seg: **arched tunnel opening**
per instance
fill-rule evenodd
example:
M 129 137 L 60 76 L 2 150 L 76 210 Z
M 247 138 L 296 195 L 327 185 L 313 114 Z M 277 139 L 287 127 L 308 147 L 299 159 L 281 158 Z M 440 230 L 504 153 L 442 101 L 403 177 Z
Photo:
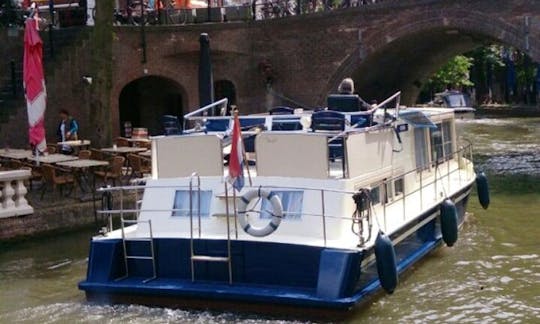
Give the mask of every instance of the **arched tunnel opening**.
M 119 97 L 119 105 L 120 129 L 123 129 L 126 122 L 130 123 L 132 127 L 143 127 L 148 129 L 148 133 L 152 135 L 162 134 L 162 129 L 160 118 L 164 115 L 170 115 L 177 116 L 180 120 L 184 114 L 185 98 L 186 98 L 184 89 L 175 81 L 164 77 L 156 76 L 147 76 L 135 80 L 127 84 L 122 90 Z M 121 135 L 126 135 L 123 130 Z
M 364 60 L 352 74 L 358 93 L 367 101 L 375 100 L 380 101 L 398 91 L 402 91 L 401 103 L 407 105 L 413 105 L 427 98 L 419 98 L 422 89 L 430 77 L 451 59 L 457 55 L 469 52 L 480 47 L 495 44 L 510 46 L 510 44 L 502 44 L 498 41 L 488 36 L 473 32 L 452 28 L 438 28 L 415 33 L 393 40 L 374 53 L 368 56 Z

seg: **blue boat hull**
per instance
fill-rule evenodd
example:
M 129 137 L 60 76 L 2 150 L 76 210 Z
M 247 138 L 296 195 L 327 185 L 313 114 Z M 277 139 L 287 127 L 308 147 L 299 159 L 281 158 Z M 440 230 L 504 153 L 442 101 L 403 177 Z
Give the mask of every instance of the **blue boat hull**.
M 191 280 L 189 239 L 154 238 L 157 275 L 156 280 L 144 281 L 153 274 L 150 260 L 128 260 L 129 276 L 125 277 L 125 262 L 123 254 L 122 241 L 118 239 L 92 241 L 86 280 L 79 283 L 79 288 L 86 292 L 88 300 L 109 303 L 138 303 L 163 306 L 186 307 L 201 303 L 206 308 L 216 304 L 227 302 L 238 304 L 280 305 L 321 309 L 349 310 L 382 288 L 377 277 L 373 250 L 361 251 L 278 243 L 245 241 L 232 241 L 232 265 L 233 283 L 229 285 L 227 264 L 215 262 L 197 262 L 195 266 L 195 282 Z M 439 216 L 439 205 L 421 215 L 398 232 L 389 236 L 395 246 L 398 272 L 401 273 L 442 243 Z M 226 240 L 195 240 L 195 254 L 221 256 L 226 255 Z M 459 224 L 463 223 L 471 186 L 451 197 L 457 206 Z M 149 255 L 148 242 L 130 242 L 127 247 L 130 255 Z

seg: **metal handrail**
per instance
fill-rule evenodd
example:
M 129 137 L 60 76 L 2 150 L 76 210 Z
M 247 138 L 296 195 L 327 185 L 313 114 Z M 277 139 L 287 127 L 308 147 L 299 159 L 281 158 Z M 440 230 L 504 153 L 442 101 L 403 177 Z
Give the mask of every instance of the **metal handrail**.
M 394 196 L 394 201 L 386 200 L 382 202 L 383 206 L 383 214 L 384 224 L 386 224 L 387 216 L 386 207 L 390 206 L 397 203 L 403 203 L 405 208 L 405 201 L 409 197 L 420 192 L 420 203 L 422 208 L 424 207 L 423 192 L 427 186 L 441 182 L 446 177 L 449 183 L 451 175 L 462 170 L 461 163 L 462 153 L 468 154 L 468 160 L 467 165 L 472 164 L 472 145 L 468 144 L 459 148 L 455 151 L 449 154 L 450 158 L 442 162 L 447 164 L 446 174 L 433 174 L 426 179 L 424 172 L 440 165 L 441 161 L 433 161 L 427 164 L 384 180 L 378 183 L 385 191 L 388 184 L 413 173 L 419 173 L 420 179 L 420 187 L 398 196 Z M 260 187 L 268 189 L 293 190 L 312 191 L 320 192 L 321 196 L 321 214 L 301 212 L 301 216 L 321 218 L 324 244 L 326 247 L 327 241 L 327 219 L 352 220 L 353 217 L 338 215 L 331 215 L 327 214 L 325 206 L 326 193 L 336 193 L 353 196 L 358 191 L 352 191 L 336 189 L 324 189 L 312 187 L 278 186 L 269 185 Z M 112 210 L 98 211 L 98 213 L 106 213 L 110 215 L 127 213 L 148 212 L 162 212 L 185 211 L 187 209 L 176 209 L 144 209 L 122 210 Z M 228 199 L 230 198 L 226 188 L 225 192 L 226 204 L 227 228 L 227 236 L 228 244 L 230 244 L 229 211 Z M 192 194 L 190 194 L 190 206 L 191 238 L 193 238 L 193 225 L 192 227 L 193 215 Z M 197 174 L 199 193 L 199 206 L 198 210 L 199 218 L 199 233 L 200 231 L 200 178 Z M 450 170 L 450 161 L 457 161 L 458 167 L 454 169 Z M 154 186 L 160 188 L 184 188 L 187 186 Z M 235 199 L 233 201 L 233 210 L 236 216 Z M 235 228 L 237 232 L 237 222 L 235 216 Z M 103 191 L 110 190 L 114 188 L 103 188 Z M 463 181 L 459 172 L 459 182 Z M 193 174 L 190 183 L 192 187 Z M 146 188 L 152 188 L 153 186 L 146 186 Z M 237 198 L 234 194 L 232 198 Z M 133 189 L 128 186 L 127 189 Z M 469 181 L 473 178 L 470 176 Z
M 196 110 L 191 112 L 184 115 L 184 119 L 191 120 L 189 119 L 193 117 L 196 115 L 203 113 L 220 105 L 225 105 L 225 107 L 228 103 L 228 98 L 224 98 L 217 101 L 202 107 Z
M 374 109 L 377 109 L 384 106 L 388 103 L 397 98 L 396 103 L 396 108 L 398 108 L 400 103 L 400 101 L 401 91 L 398 91 L 380 103 L 375 105 Z

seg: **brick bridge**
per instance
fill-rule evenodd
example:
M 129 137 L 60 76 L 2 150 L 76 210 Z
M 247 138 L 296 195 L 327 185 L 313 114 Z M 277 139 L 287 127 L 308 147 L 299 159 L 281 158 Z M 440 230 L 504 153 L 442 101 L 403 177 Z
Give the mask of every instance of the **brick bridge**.
M 407 0 L 384 2 L 368 6 L 273 20 L 248 22 L 178 26 L 163 26 L 146 28 L 147 63 L 141 63 L 142 54 L 140 29 L 132 27 L 116 27 L 113 45 L 113 86 L 111 90 L 111 104 L 113 121 L 119 119 L 119 98 L 124 87 L 136 79 L 157 76 L 168 79 L 181 94 L 183 107 L 191 109 L 197 107 L 198 35 L 207 31 L 211 39 L 214 80 L 230 80 L 235 87 L 238 106 L 245 111 L 261 111 L 266 109 L 266 105 L 278 102 L 266 92 L 265 79 L 261 66 L 272 66 L 272 89 L 307 106 L 323 105 L 327 94 L 335 89 L 342 78 L 352 76 L 361 95 L 368 99 L 380 99 L 398 90 L 403 90 L 402 102 L 409 104 L 414 103 L 423 82 L 451 57 L 485 44 L 499 43 L 515 47 L 529 54 L 534 61 L 540 62 L 540 0 L 489 0 L 467 1 Z

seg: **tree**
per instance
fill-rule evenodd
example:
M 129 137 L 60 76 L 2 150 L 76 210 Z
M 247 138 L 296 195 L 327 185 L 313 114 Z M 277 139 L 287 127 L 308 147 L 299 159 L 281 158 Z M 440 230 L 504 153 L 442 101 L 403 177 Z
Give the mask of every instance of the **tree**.
M 427 85 L 431 90 L 436 92 L 445 90 L 446 88 L 451 87 L 459 88 L 464 87 L 472 86 L 475 84 L 469 80 L 469 71 L 473 63 L 473 59 L 462 55 L 458 55 L 453 58 L 429 79 Z

